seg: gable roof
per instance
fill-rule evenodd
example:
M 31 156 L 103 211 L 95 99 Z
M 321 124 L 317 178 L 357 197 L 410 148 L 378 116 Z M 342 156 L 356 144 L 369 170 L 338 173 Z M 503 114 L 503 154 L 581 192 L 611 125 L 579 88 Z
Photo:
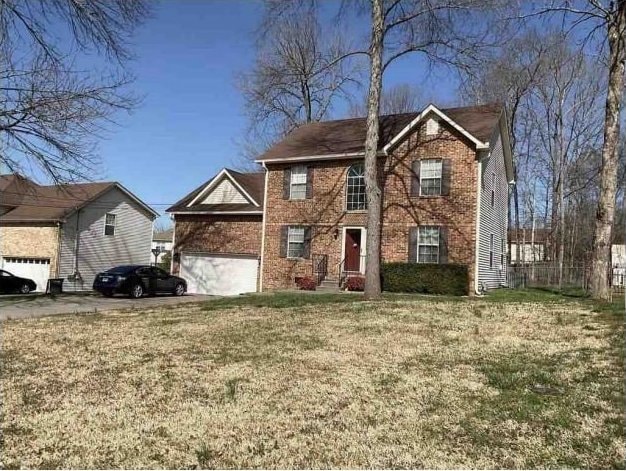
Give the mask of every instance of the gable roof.
M 265 174 L 261 172 L 240 172 L 227 168 L 223 168 L 220 172 L 185 196 L 165 211 L 172 214 L 182 213 L 194 214 L 197 213 L 209 214 L 213 213 L 218 214 L 262 214 L 263 208 L 265 181 Z M 210 204 L 204 204 L 199 202 L 200 198 L 208 194 L 223 178 L 227 178 L 232 182 L 241 190 L 243 195 L 249 200 L 249 204 L 232 203 Z
M 299 127 L 258 158 L 257 162 L 284 161 L 318 157 L 348 157 L 363 154 L 366 134 L 366 118 L 349 119 L 310 123 Z M 453 123 L 476 142 L 486 144 L 490 138 L 503 111 L 503 106 L 498 104 L 451 108 L 441 110 L 431 105 L 421 112 L 387 115 L 379 116 L 379 143 L 378 150 L 382 152 L 401 133 L 410 129 L 429 113 L 434 112 Z
M 74 212 L 84 207 L 88 204 L 113 188 L 118 188 L 154 217 L 158 216 L 157 212 L 144 203 L 120 184 L 116 182 L 104 182 L 69 184 L 43 186 L 26 179 L 28 183 L 18 188 L 14 185 L 0 183 L 0 200 L 4 206 L 10 206 L 9 210 L 0 216 L 0 222 L 52 222 L 63 221 Z M 9 179 L 7 175 L 1 180 L 6 183 Z
M 171 228 L 166 230 L 158 232 L 155 232 L 152 239 L 154 241 L 160 241 L 171 242 L 173 239 L 173 228 Z

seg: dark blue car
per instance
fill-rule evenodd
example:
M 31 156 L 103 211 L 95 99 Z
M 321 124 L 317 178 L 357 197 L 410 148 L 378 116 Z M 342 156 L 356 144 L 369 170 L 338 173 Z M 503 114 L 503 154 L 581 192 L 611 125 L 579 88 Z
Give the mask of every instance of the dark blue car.
M 112 268 L 96 275 L 93 285 L 93 289 L 108 297 L 117 294 L 126 294 L 133 298 L 139 298 L 146 294 L 169 294 L 181 296 L 187 291 L 187 285 L 184 279 L 176 276 L 171 275 L 157 267 L 141 265 L 126 265 Z

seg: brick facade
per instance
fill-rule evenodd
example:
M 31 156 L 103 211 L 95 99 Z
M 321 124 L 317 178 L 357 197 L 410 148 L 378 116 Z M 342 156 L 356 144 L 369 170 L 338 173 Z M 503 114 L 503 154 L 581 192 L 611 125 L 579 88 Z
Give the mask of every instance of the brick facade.
M 0 256 L 5 257 L 30 258 L 42 258 L 50 260 L 50 276 L 53 277 L 57 275 L 57 268 L 59 248 L 59 231 L 58 226 L 47 224 L 20 224 L 16 223 L 11 225 L 3 224 L 0 228 Z
M 262 215 L 188 215 L 176 214 L 174 245 L 174 253 L 200 253 L 254 255 L 260 256 L 261 251 Z M 179 273 L 179 267 L 175 260 L 173 267 L 173 273 Z
M 425 135 L 425 127 L 421 126 L 412 133 L 387 157 L 380 157 L 380 172 L 383 183 L 383 210 L 381 255 L 384 261 L 408 261 L 409 228 L 420 225 L 442 225 L 448 228 L 448 262 L 468 264 L 472 287 L 474 271 L 477 169 L 476 152 L 472 144 L 453 128 L 442 127 L 442 131 L 435 137 Z M 346 227 L 366 227 L 366 212 L 346 212 L 346 178 L 349 167 L 360 160 L 341 159 L 332 161 L 312 161 L 305 164 L 313 169 L 313 194 L 309 200 L 283 200 L 283 172 L 289 165 L 268 163 L 267 196 L 262 282 L 263 290 L 283 289 L 294 286 L 294 277 L 313 274 L 313 257 L 318 254 L 328 254 L 329 277 L 337 278 L 342 255 L 343 232 Z M 451 159 L 450 191 L 448 196 L 418 197 L 411 196 L 412 161 L 424 158 L 442 158 Z M 291 259 L 280 257 L 281 229 L 285 225 L 297 225 L 312 226 L 310 259 Z

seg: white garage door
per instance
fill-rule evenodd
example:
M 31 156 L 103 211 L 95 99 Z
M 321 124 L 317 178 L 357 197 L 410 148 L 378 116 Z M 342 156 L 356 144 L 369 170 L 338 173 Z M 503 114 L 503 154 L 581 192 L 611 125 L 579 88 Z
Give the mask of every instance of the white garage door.
M 17 276 L 31 279 L 37 284 L 36 291 L 44 292 L 46 288 L 48 279 L 50 276 L 50 259 L 28 258 L 21 258 L 7 257 L 3 259 L 3 269 Z
M 255 292 L 257 287 L 257 279 L 258 261 L 257 257 L 229 255 L 182 254 L 180 263 L 181 269 L 180 274 L 187 282 L 189 293 L 198 294 L 223 295 L 233 295 L 251 292 Z

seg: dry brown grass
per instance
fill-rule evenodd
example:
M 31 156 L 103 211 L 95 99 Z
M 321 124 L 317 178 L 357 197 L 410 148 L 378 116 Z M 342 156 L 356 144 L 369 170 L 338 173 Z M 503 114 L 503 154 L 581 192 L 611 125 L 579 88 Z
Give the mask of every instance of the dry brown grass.
M 208 311 L 193 306 L 7 322 L 3 324 L 2 367 L 2 466 L 7 467 L 54 468 L 215 468 L 341 468 L 570 467 L 599 468 L 623 466 L 624 454 L 623 405 L 622 324 L 579 305 L 491 304 L 478 302 L 392 301 L 369 303 L 356 300 L 350 303 L 302 306 L 292 310 L 244 306 Z M 554 394 L 534 392 L 538 384 Z

